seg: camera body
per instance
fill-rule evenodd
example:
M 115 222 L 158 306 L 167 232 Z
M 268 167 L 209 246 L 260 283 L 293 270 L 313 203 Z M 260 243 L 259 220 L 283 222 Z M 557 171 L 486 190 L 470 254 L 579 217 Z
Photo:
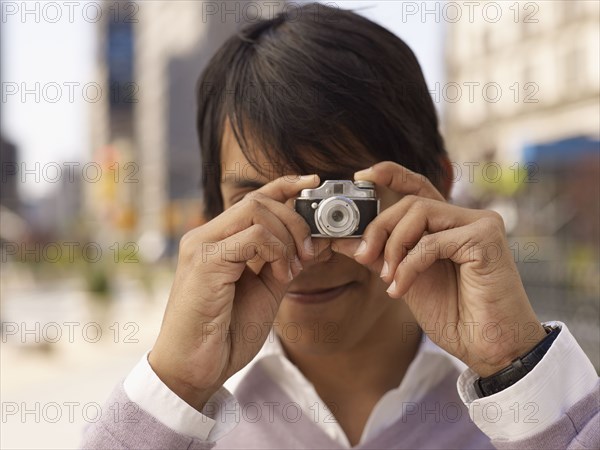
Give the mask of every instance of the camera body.
M 300 194 L 295 200 L 294 209 L 309 223 L 312 237 L 345 238 L 354 238 L 362 235 L 366 227 L 379 213 L 379 202 L 372 182 L 365 181 L 335 180 L 325 180 L 320 187 L 313 189 L 303 189 Z

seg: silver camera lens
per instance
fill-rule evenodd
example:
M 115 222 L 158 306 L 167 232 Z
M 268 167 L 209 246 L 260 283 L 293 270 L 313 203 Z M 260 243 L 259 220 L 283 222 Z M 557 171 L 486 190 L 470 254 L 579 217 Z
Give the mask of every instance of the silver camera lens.
M 352 199 L 342 196 L 336 196 L 322 200 L 315 212 L 315 224 L 321 234 L 334 237 L 342 237 L 352 235 L 357 229 L 359 225 L 360 213 L 358 208 Z

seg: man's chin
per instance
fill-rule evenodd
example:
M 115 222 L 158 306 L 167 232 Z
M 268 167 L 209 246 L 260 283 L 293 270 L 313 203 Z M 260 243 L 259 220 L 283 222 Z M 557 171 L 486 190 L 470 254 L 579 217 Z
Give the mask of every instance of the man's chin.
M 291 302 L 286 299 L 281 304 L 279 313 L 275 320 L 277 333 L 286 346 L 292 346 L 300 351 L 315 354 L 325 354 L 337 350 L 348 344 L 345 330 L 361 328 L 353 325 L 347 321 L 353 316 L 348 314 L 347 308 L 350 302 L 340 301 L 331 302 L 326 305 L 308 307 Z
M 293 349 L 294 353 L 298 353 L 317 355 L 324 355 L 333 353 L 340 350 L 346 343 L 341 331 L 341 327 L 336 322 L 330 322 L 320 323 L 316 322 L 305 328 L 298 323 L 287 323 L 279 326 L 278 335 L 286 349 Z

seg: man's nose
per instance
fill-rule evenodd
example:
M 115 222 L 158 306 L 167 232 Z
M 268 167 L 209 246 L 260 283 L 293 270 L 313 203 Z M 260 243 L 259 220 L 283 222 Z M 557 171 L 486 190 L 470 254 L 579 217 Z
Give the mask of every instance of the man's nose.
M 303 266 L 308 267 L 315 264 L 327 262 L 333 257 L 334 253 L 331 248 L 331 239 L 325 238 L 313 238 L 312 240 L 315 251 L 314 257 L 310 258 L 309 260 L 303 261 Z

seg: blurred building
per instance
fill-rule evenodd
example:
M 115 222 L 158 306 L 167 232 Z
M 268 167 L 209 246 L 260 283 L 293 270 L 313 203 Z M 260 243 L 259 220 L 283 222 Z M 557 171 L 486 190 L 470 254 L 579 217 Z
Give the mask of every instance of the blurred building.
M 135 41 L 134 32 L 135 23 L 124 10 L 126 3 L 103 3 L 107 12 L 98 23 L 95 74 L 94 79 L 102 93 L 98 101 L 90 105 L 91 135 L 93 153 L 89 162 L 93 180 L 85 183 L 85 215 L 91 235 L 90 238 L 107 245 L 116 240 L 122 243 L 132 239 L 135 234 L 137 211 L 136 200 L 139 195 L 139 165 L 134 150 L 134 104 L 139 101 L 134 76 Z
M 53 188 L 46 193 L 42 198 L 28 202 L 25 216 L 28 222 L 36 232 L 57 239 L 61 239 L 72 242 L 78 235 L 79 220 L 82 209 L 82 195 L 83 181 L 81 175 L 78 171 L 73 171 L 72 177 L 62 176 Z
M 19 213 L 20 202 L 17 188 L 20 175 L 19 172 L 17 147 L 9 141 L 5 140 L 3 136 L 0 136 L 0 160 L 1 172 L 0 195 L 0 205 L 16 213 Z
M 272 14 L 275 10 L 273 1 L 264 11 L 260 9 L 261 2 L 234 1 L 226 2 L 153 1 L 138 2 L 134 14 L 109 14 L 99 26 L 97 77 L 105 88 L 112 92 L 95 105 L 92 115 L 93 127 L 93 144 L 96 159 L 106 159 L 106 154 L 112 154 L 111 164 L 119 162 L 122 176 L 130 175 L 128 185 L 121 180 L 110 197 L 99 199 L 97 188 L 93 188 L 94 208 L 100 203 L 113 212 L 103 212 L 102 222 L 111 219 L 113 224 L 121 224 L 121 233 L 131 239 L 152 242 L 155 248 L 148 253 L 156 254 L 175 251 L 179 238 L 186 231 L 201 223 L 201 165 L 196 126 L 196 84 L 201 71 L 217 48 L 246 20 L 254 14 Z M 125 220 L 118 220 L 119 212 L 127 211 Z
M 27 230 L 26 224 L 22 217 L 24 209 L 19 195 L 18 188 L 19 179 L 21 175 L 19 169 L 19 157 L 17 147 L 0 135 L 0 240 L 0 251 L 3 251 L 2 246 L 7 242 L 17 242 Z
M 511 161 L 519 161 L 525 146 L 559 140 L 567 137 L 582 136 L 598 137 L 600 88 L 598 81 L 600 76 L 600 40 L 599 3 L 586 1 L 557 1 L 553 2 L 519 2 L 511 4 L 494 3 L 502 6 L 500 20 L 494 21 L 498 14 L 475 12 L 473 21 L 464 20 L 448 25 L 446 56 L 448 82 L 436 92 L 445 109 L 445 133 L 447 145 L 456 161 L 476 161 L 487 151 Z
M 448 82 L 432 92 L 444 106 L 444 133 L 451 158 L 462 173 L 458 178 L 458 201 L 468 206 L 495 209 L 504 216 L 510 236 L 510 247 L 529 296 L 541 320 L 558 319 L 568 324 L 596 367 L 600 367 L 598 344 L 600 340 L 600 202 L 599 190 L 600 170 L 600 20 L 600 3 L 588 1 L 558 1 L 554 2 L 494 2 L 494 15 L 475 14 L 475 20 L 449 24 L 446 54 Z M 480 164 L 473 179 L 466 179 L 466 167 L 470 164 Z M 495 166 L 491 172 L 481 173 L 486 164 Z M 499 167 L 503 176 L 496 176 Z
M 164 238 L 170 250 L 174 250 L 179 237 L 187 230 L 199 224 L 201 209 L 200 173 L 201 165 L 195 122 L 196 108 L 195 87 L 199 74 L 216 49 L 235 29 L 236 23 L 211 20 L 204 16 L 203 2 L 176 2 L 150 2 L 142 4 L 139 11 L 139 20 L 136 24 L 136 49 L 135 64 L 136 82 L 139 89 L 139 99 L 135 111 L 135 147 L 139 157 L 141 190 L 138 200 L 140 208 L 139 234 L 143 236 L 159 236 Z

